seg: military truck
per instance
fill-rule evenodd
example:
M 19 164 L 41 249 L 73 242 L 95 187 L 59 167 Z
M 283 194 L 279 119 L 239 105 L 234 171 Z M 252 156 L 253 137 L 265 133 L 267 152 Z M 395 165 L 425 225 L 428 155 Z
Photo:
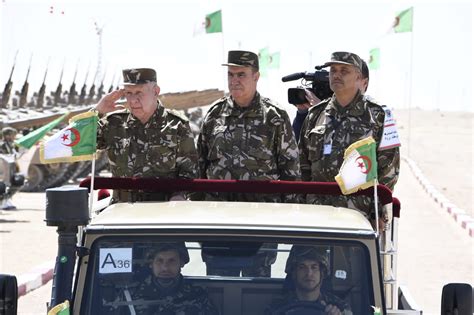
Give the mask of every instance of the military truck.
M 183 267 L 182 273 L 186 282 L 205 289 L 221 315 L 264 314 L 272 303 L 282 297 L 288 280 L 285 268 L 292 246 L 315 246 L 322 248 L 327 259 L 327 270 L 322 288 L 337 297 L 349 306 L 348 314 L 422 314 L 405 288 L 398 286 L 396 257 L 398 221 L 400 217 L 400 203 L 384 185 L 376 188 L 390 222 L 383 231 L 375 232 L 370 222 L 358 211 L 330 206 L 292 203 L 262 203 L 199 201 L 128 202 L 111 204 L 105 199 L 95 203 L 90 212 L 88 200 L 91 180 L 82 181 L 80 187 L 63 187 L 47 189 L 46 224 L 57 227 L 58 239 L 58 253 L 55 266 L 50 308 L 69 300 L 71 314 L 141 314 L 142 310 L 165 301 L 137 298 L 135 292 L 150 272 L 149 251 L 163 243 L 184 242 L 190 261 Z M 341 194 L 337 183 L 319 183 L 276 181 L 200 180 L 173 180 L 134 178 L 94 178 L 94 189 L 116 189 L 170 192 L 225 192 L 279 194 L 285 195 L 314 193 L 328 195 Z M 441 314 L 472 314 L 472 286 L 465 284 L 449 284 L 443 291 Z M 16 314 L 16 277 L 3 275 L 0 280 L 0 314 Z M 326 314 L 324 306 L 311 303 L 295 302 L 277 310 L 277 314 Z M 259 264 L 270 268 L 271 276 L 245 276 L 240 270 Z M 207 270 L 214 268 L 232 271 L 233 275 L 208 275 Z M 373 195 L 373 188 L 355 193 L 359 195 Z

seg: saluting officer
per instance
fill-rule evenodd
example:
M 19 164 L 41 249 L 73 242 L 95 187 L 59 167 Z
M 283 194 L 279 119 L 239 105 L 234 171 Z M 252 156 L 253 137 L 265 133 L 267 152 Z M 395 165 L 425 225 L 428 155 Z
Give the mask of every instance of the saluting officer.
M 100 117 L 97 140 L 97 148 L 107 150 L 110 165 L 113 176 L 124 177 L 136 176 L 145 177 L 172 178 L 197 178 L 197 154 L 192 133 L 186 118 L 175 111 L 164 108 L 158 98 L 161 89 L 157 84 L 156 74 L 155 70 L 149 68 L 123 69 L 124 88 L 108 94 L 102 98 L 95 108 Z M 120 190 L 114 192 L 114 199 L 118 201 L 133 201 L 166 200 L 171 197 L 161 193 L 141 191 L 137 192 Z M 123 96 L 126 100 L 125 109 L 115 103 Z M 170 198 L 174 200 L 185 199 L 182 193 L 176 193 Z

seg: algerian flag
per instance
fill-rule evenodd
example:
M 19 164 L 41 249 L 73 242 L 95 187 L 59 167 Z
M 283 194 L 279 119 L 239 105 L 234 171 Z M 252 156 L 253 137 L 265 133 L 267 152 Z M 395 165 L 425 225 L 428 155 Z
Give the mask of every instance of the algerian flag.
M 339 185 L 341 190 L 345 195 L 373 186 L 377 178 L 376 143 L 372 137 L 368 137 L 352 144 L 345 150 L 343 163 L 339 171 L 339 174 L 334 178 Z
M 48 315 L 70 315 L 70 308 L 69 303 L 66 299 L 66 301 L 53 307 L 47 314 Z
M 413 25 L 413 7 L 411 7 L 407 9 L 400 12 L 395 18 L 395 20 L 393 24 L 393 28 L 395 32 L 395 33 L 410 32 L 412 31 Z
M 63 121 L 65 117 L 69 115 L 70 113 L 68 110 L 66 113 L 56 119 L 45 125 L 31 132 L 26 135 L 15 141 L 15 143 L 28 149 L 32 147 L 34 145 L 40 140 L 51 130 L 55 127 L 62 121 Z
M 40 153 L 40 159 L 42 163 L 73 162 L 93 159 L 93 155 L 96 151 L 97 124 L 98 120 L 96 113 L 92 112 L 88 112 L 74 116 L 71 118 L 68 126 L 52 136 L 41 144 Z
M 380 50 L 379 48 L 375 48 L 371 50 L 370 51 L 370 56 L 368 61 L 368 65 L 369 69 L 375 70 L 379 68 L 380 66 Z
M 222 24 L 222 11 L 220 10 L 215 12 L 214 12 L 207 15 L 205 20 L 206 22 L 205 27 L 206 33 L 218 33 L 223 31 Z
M 280 52 L 270 53 L 268 47 L 264 47 L 266 48 L 260 49 L 258 54 L 259 62 L 259 71 L 262 77 L 266 77 L 268 73 L 268 69 L 278 69 L 280 65 Z
M 270 55 L 268 47 L 266 47 L 264 48 L 259 50 L 258 56 L 259 60 L 259 70 L 260 74 L 262 77 L 266 77 L 268 72 L 270 58 L 269 57 Z
M 280 52 L 274 52 L 276 53 L 272 53 L 269 57 L 269 68 L 274 69 L 278 69 L 280 66 Z

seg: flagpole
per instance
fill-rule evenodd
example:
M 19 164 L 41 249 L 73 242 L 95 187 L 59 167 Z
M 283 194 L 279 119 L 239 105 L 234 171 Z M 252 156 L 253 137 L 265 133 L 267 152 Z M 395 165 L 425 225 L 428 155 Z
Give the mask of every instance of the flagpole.
M 410 157 L 410 150 L 411 142 L 410 144 L 411 134 L 411 129 L 412 127 L 411 122 L 412 98 L 413 73 L 414 45 L 414 25 L 413 20 L 414 10 L 414 6 L 412 9 L 412 22 L 411 26 L 410 43 L 410 68 L 409 66 L 410 72 L 409 76 L 408 97 L 408 141 L 407 156 Z
M 227 61 L 226 57 L 225 44 L 223 28 L 223 24 L 222 21 L 224 20 L 223 17 L 223 9 L 221 9 L 221 46 L 223 59 L 223 63 L 226 63 Z M 225 95 L 227 84 L 227 73 L 228 67 L 223 67 L 223 89 L 224 95 Z
M 378 199 L 378 180 L 376 177 L 374 180 L 374 195 L 375 213 L 375 220 L 376 232 L 378 236 L 379 234 L 379 218 Z
M 96 153 L 94 153 L 92 157 L 92 161 L 91 180 L 90 190 L 89 201 L 89 213 L 90 215 L 92 214 L 94 195 L 94 183 L 95 173 L 95 169 Z

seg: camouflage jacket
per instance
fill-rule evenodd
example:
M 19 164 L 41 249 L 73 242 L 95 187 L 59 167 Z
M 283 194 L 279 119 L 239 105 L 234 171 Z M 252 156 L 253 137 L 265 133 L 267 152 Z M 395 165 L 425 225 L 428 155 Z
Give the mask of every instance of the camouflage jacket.
M 13 142 L 4 141 L 0 141 L 0 154 L 17 154 L 19 150 L 19 147 Z
M 302 179 L 306 181 L 313 181 L 334 182 L 343 161 L 344 152 L 348 146 L 357 141 L 370 136 L 374 138 L 378 147 L 382 138 L 385 116 L 383 107 L 366 99 L 358 93 L 353 101 L 346 107 L 340 106 L 334 96 L 311 108 L 303 124 L 299 144 Z M 399 147 L 394 147 L 389 149 L 377 151 L 378 175 L 379 183 L 383 184 L 393 190 L 399 175 L 400 160 Z M 344 196 L 338 197 L 327 197 L 307 195 L 307 203 L 332 204 L 336 206 L 343 206 L 359 210 L 368 215 L 372 214 L 373 203 L 372 198 Z
M 218 311 L 209 298 L 207 293 L 203 288 L 187 284 L 180 274 L 177 284 L 171 288 L 164 288 L 158 283 L 153 275 L 148 275 L 141 283 L 133 294 L 133 300 L 137 314 L 142 314 L 153 315 L 157 314 L 204 315 L 208 315 L 218 314 Z
M 269 308 L 264 313 L 270 315 L 279 315 L 288 314 L 285 312 L 281 312 L 282 309 L 288 306 L 293 305 L 295 314 L 299 314 L 298 310 L 298 306 L 301 302 L 301 306 L 310 304 L 321 305 L 321 307 L 325 307 L 327 305 L 334 305 L 339 309 L 342 314 L 346 315 L 352 314 L 349 305 L 341 299 L 333 294 L 321 292 L 319 297 L 316 301 L 304 302 L 299 300 L 294 291 L 288 293 L 281 299 L 273 301 Z M 301 309 L 299 311 L 305 314 L 309 314 L 308 310 L 316 311 L 314 309 L 305 308 L 306 312 Z
M 173 111 L 166 109 L 159 103 L 158 108 L 147 123 L 143 124 L 127 110 L 116 111 L 107 115 L 99 121 L 97 144 L 97 149 L 106 149 L 113 176 L 119 176 L 123 177 L 130 176 L 174 178 L 197 178 L 197 154 L 192 133 L 187 120 Z
M 273 103 L 270 99 L 262 97 L 257 92 L 249 107 L 242 108 L 236 105 L 231 97 L 224 97 L 217 101 L 209 110 L 203 121 L 201 132 L 198 139 L 199 165 L 201 178 L 218 179 L 263 180 L 300 180 L 300 175 L 298 151 L 288 114 Z M 230 199 L 251 201 L 256 199 L 252 197 L 240 195 Z

